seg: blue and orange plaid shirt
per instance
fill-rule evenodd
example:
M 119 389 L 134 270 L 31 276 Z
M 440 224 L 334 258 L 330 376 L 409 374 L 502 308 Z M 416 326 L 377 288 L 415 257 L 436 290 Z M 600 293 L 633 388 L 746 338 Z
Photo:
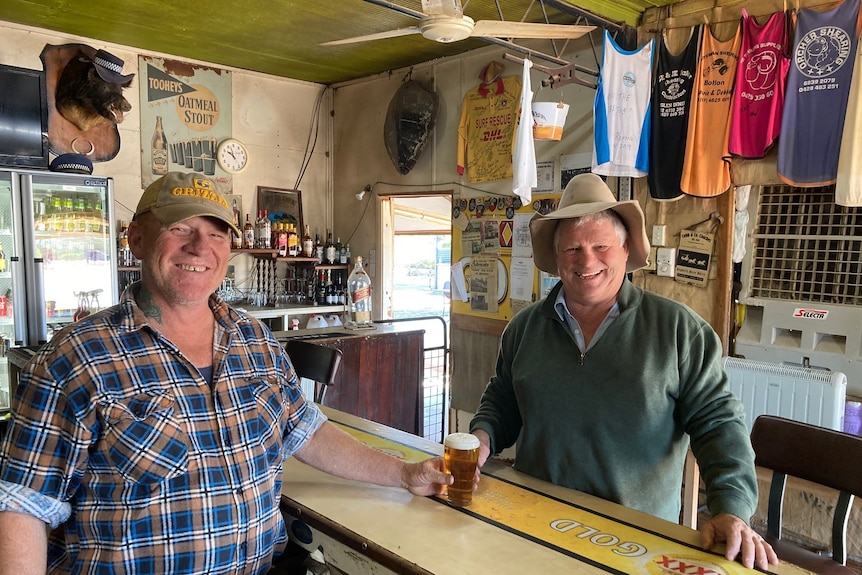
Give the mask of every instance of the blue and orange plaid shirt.
M 325 420 L 325 416 L 305 398 L 285 352 L 267 327 L 212 296 L 209 303 L 216 319 L 212 386 L 172 343 L 155 331 L 134 301 L 134 286 L 123 294 L 120 303 L 65 328 L 31 360 L 23 370 L 8 431 L 0 450 L 0 509 L 31 513 L 57 529 L 49 540 L 48 573 L 127 574 L 150 573 L 264 574 L 287 539 L 279 507 L 284 459 L 298 451 Z

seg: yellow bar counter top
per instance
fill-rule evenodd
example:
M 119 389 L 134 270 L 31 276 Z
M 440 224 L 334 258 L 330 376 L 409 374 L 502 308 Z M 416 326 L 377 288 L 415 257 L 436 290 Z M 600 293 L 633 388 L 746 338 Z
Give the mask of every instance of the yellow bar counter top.
M 490 460 L 482 470 L 483 476 L 471 506 L 457 510 L 438 497 L 416 497 L 401 489 L 383 487 L 331 477 L 291 458 L 285 463 L 282 506 L 291 539 L 310 550 L 321 548 L 328 565 L 348 574 L 513 574 L 564 573 L 568 574 L 737 575 L 760 572 L 700 550 L 697 531 L 520 473 L 498 461 Z M 329 419 L 370 446 L 412 461 L 443 453 L 440 444 L 322 406 Z M 770 573 L 802 575 L 810 572 L 786 563 L 771 567 Z

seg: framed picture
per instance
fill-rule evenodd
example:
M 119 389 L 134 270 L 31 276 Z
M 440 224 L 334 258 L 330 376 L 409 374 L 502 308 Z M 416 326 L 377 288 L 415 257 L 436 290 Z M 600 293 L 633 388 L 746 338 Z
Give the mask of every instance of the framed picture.
M 269 218 L 273 222 L 278 221 L 294 224 L 298 233 L 302 235 L 302 215 L 301 192 L 297 190 L 273 188 L 262 186 L 258 186 L 258 210 L 266 210 Z
M 234 215 L 234 222 L 241 231 L 244 222 L 243 217 L 243 213 L 242 196 L 235 194 L 225 194 L 224 196 L 232 210 Z

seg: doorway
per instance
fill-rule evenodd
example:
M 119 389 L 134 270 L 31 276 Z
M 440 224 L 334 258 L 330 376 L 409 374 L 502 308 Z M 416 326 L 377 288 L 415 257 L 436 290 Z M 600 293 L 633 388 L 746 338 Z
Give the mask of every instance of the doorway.
M 423 414 L 423 436 L 428 439 L 441 442 L 447 428 L 449 397 L 449 319 L 450 313 L 449 284 L 451 255 L 451 192 L 439 193 L 380 196 L 381 263 L 379 276 L 383 293 L 383 318 L 424 331 Z

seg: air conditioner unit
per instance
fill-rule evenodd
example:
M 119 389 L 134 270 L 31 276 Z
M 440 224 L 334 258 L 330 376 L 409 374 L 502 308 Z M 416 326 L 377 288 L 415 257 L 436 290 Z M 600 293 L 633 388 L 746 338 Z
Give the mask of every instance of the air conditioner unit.
M 738 300 L 745 305 L 744 319 L 735 337 L 734 353 L 748 359 L 800 367 L 824 369 L 847 374 L 847 396 L 862 397 L 862 209 L 838 206 L 834 202 L 834 186 L 815 188 L 796 188 L 785 186 L 765 186 L 752 189 L 745 255 L 742 265 L 742 287 Z

